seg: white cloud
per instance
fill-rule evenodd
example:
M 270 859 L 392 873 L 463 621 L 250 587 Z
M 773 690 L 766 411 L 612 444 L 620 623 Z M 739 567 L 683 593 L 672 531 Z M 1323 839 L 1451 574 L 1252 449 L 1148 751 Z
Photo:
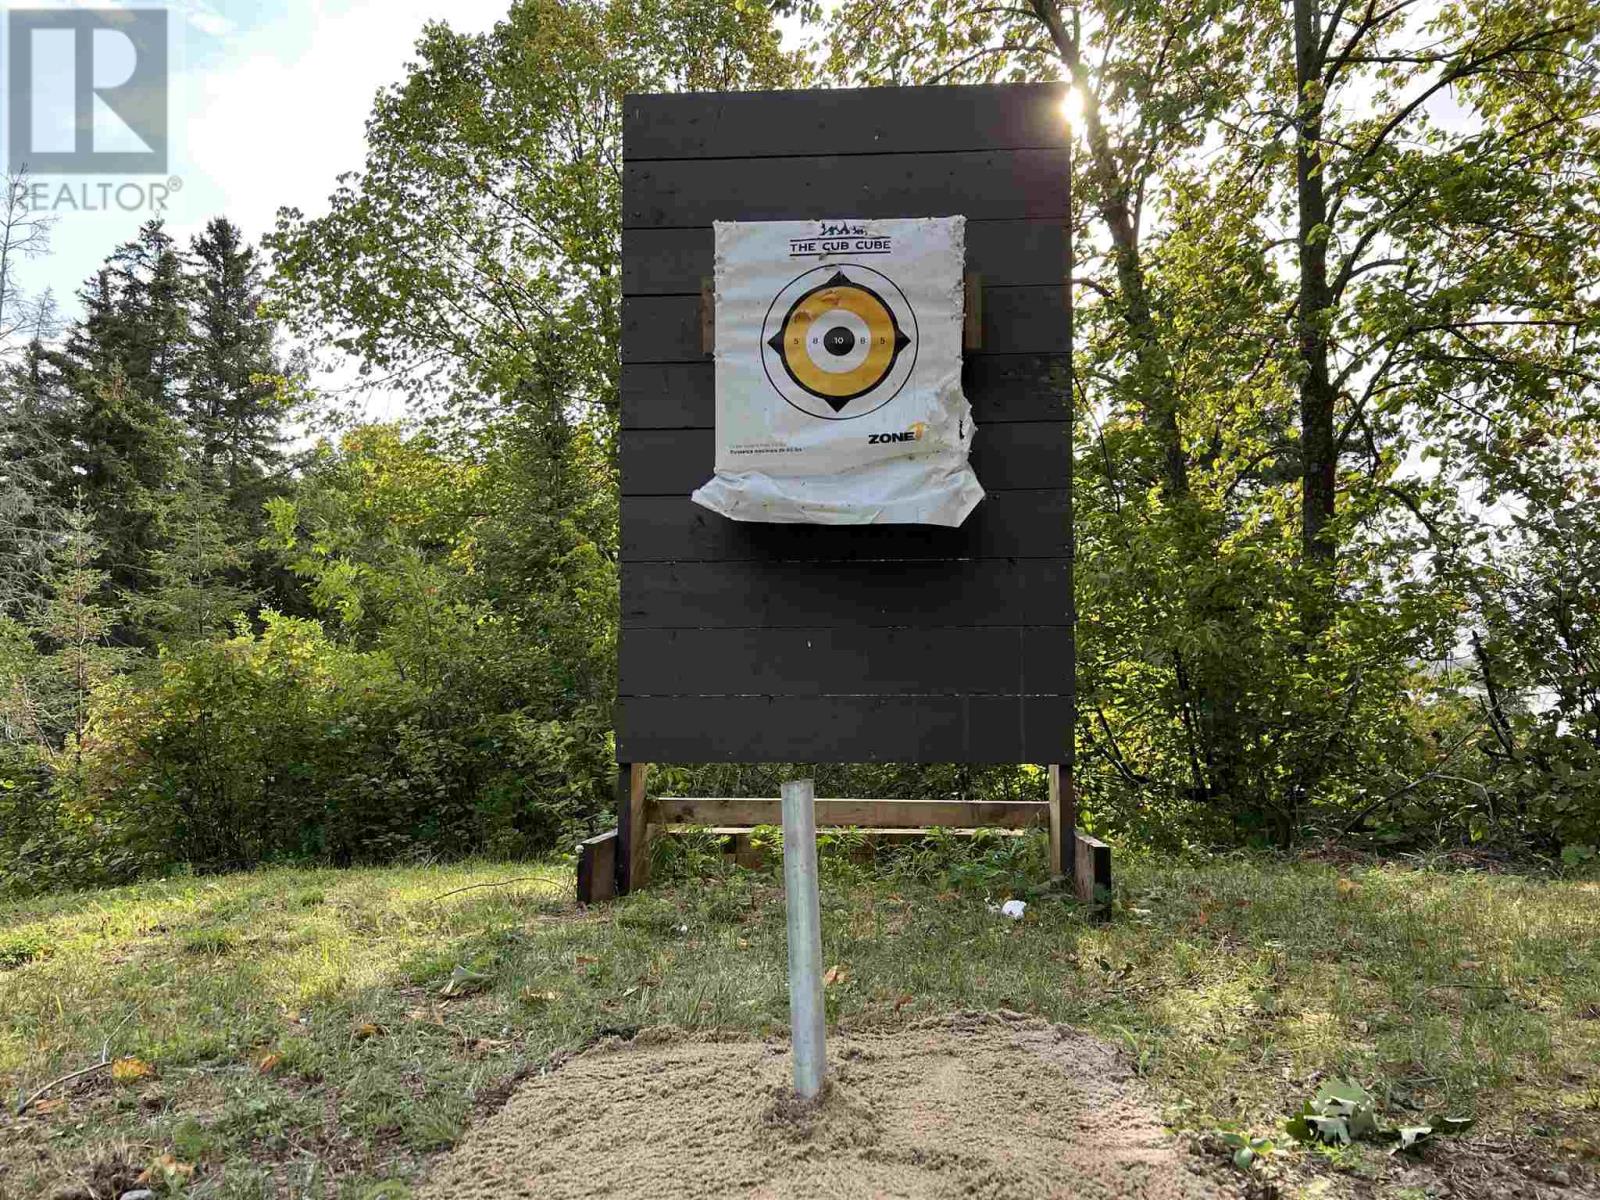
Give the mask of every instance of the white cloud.
M 295 40 L 264 38 L 261 31 L 248 30 L 227 38 L 225 50 L 202 71 L 180 83 L 187 115 L 175 133 L 183 143 L 192 174 L 211 184 L 228 214 L 254 238 L 270 229 L 277 207 L 286 204 L 320 212 L 340 173 L 361 166 L 365 148 L 364 123 L 378 90 L 399 80 L 425 22 L 445 18 L 455 29 L 485 30 L 506 11 L 505 0 L 368 0 L 341 11 L 319 0 L 296 0 L 282 22 L 300 33 Z
M 439 18 L 464 31 L 486 30 L 504 15 L 510 0 L 274 0 L 270 3 L 231 4 L 227 15 L 206 0 L 177 0 L 171 5 L 170 170 L 183 181 L 165 214 L 171 234 L 185 240 L 216 215 L 229 215 L 253 241 L 271 229 L 280 204 L 321 212 L 340 172 L 361 167 L 365 148 L 364 126 L 377 90 L 399 80 L 425 22 Z M 132 236 L 149 212 L 60 212 L 50 258 L 33 266 L 24 282 L 36 290 L 50 286 L 65 303 L 116 245 Z

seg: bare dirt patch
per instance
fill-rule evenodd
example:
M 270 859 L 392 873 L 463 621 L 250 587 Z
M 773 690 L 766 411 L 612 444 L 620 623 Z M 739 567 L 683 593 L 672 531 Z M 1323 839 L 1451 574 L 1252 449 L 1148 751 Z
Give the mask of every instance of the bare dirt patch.
M 785 1043 L 707 1041 L 657 1036 L 603 1044 L 528 1082 L 435 1167 L 420 1195 L 426 1200 L 484 1197 L 760 1197 L 1028 1197 L 1073 1197 L 1082 1200 L 1209 1200 L 1240 1195 L 1237 1183 L 1185 1149 L 1162 1128 L 1149 1097 L 1114 1048 L 1073 1030 L 1010 1014 L 963 1013 L 894 1031 L 841 1036 L 830 1041 L 831 1087 L 820 1105 L 798 1105 L 790 1094 L 790 1064 Z

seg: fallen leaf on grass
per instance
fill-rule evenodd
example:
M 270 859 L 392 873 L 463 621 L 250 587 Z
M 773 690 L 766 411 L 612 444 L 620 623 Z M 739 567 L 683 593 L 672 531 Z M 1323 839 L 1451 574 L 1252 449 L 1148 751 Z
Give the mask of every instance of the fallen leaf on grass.
M 453 999 L 475 994 L 484 990 L 492 983 L 491 976 L 470 970 L 458 964 L 453 970 L 449 978 L 440 990 L 440 996 L 447 999 Z
M 823 981 L 825 986 L 831 986 L 848 982 L 848 971 L 844 966 L 836 964 L 826 971 Z
M 29 1108 L 29 1112 L 40 1115 L 47 1115 L 64 1109 L 67 1101 L 63 1098 L 44 1098 L 34 1102 Z
M 1361 892 L 1361 885 L 1347 878 L 1340 878 L 1336 884 L 1336 891 L 1339 899 L 1352 899 Z
M 577 955 L 575 959 L 575 964 L 579 966 L 591 965 L 595 964 L 599 961 L 597 957 L 588 955 Z
M 524 989 L 519 996 L 523 1004 L 536 1005 L 542 1005 L 555 1002 L 559 997 L 558 992 L 551 990 L 542 990 Z
M 131 1084 L 154 1076 L 156 1070 L 150 1063 L 135 1057 L 124 1057 L 114 1061 L 111 1066 L 111 1077 L 117 1084 Z
M 195 1170 L 194 1164 L 181 1161 L 170 1154 L 164 1154 L 157 1157 L 136 1179 L 136 1183 L 143 1185 L 162 1183 L 169 1185 L 181 1183 L 191 1178 Z
M 256 1065 L 257 1073 L 264 1075 L 272 1074 L 282 1063 L 283 1059 L 281 1054 L 275 1053 L 269 1053 L 262 1057 Z
M 1457 962 L 1456 967 L 1461 970 L 1476 970 L 1481 968 L 1483 964 L 1479 960 L 1465 959 Z
M 387 1031 L 384 1027 L 378 1024 L 369 1022 L 361 1025 L 356 1028 L 353 1035 L 356 1041 L 362 1041 L 386 1035 Z

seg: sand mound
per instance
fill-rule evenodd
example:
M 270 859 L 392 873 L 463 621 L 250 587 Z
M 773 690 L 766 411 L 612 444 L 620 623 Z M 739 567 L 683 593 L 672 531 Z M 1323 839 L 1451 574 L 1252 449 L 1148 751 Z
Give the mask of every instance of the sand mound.
M 817 1197 L 1072 1197 L 1084 1200 L 1197 1200 L 1237 1195 L 1236 1184 L 1208 1170 L 1163 1131 L 1146 1095 L 1112 1047 L 1074 1031 L 1014 1016 L 967 1013 L 889 1033 L 833 1037 L 829 1044 L 833 1084 L 820 1106 L 803 1106 L 791 1099 L 787 1045 L 652 1038 L 601 1046 L 528 1083 L 436 1166 L 420 1195 L 427 1200 L 468 1197 Z

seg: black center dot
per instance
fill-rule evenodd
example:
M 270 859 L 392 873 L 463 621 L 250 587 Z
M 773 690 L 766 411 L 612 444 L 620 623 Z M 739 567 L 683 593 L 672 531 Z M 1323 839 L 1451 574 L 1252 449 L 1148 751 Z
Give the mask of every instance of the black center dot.
M 849 354 L 856 344 L 856 337 L 853 331 L 845 327 L 839 326 L 829 330 L 823 337 L 823 346 L 831 355 L 842 356 Z

